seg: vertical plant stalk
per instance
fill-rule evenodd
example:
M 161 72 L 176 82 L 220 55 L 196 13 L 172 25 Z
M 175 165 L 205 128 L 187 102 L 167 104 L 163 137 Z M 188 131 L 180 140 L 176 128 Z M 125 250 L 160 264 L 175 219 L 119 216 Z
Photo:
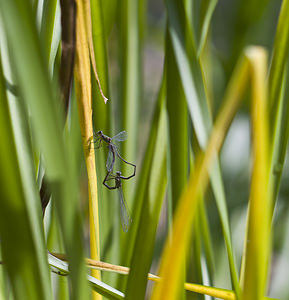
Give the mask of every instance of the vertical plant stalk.
M 91 11 L 90 0 L 86 0 L 85 2 L 84 0 L 85 8 L 86 30 L 87 30 L 87 38 L 89 46 L 89 51 L 92 65 L 94 73 L 95 78 L 97 82 L 100 93 L 103 99 L 105 104 L 108 100 L 108 98 L 106 98 L 102 90 L 100 80 L 97 72 L 94 47 L 93 43 L 92 28 Z
M 41 20 L 40 36 L 43 41 L 44 47 L 46 51 L 47 56 L 47 60 L 49 63 L 52 47 L 53 32 L 55 23 L 55 17 L 57 4 L 57 0 L 50 0 L 48 1 L 44 1 L 43 4 L 43 12 Z
M 75 51 L 75 36 L 76 14 L 76 4 L 74 0 L 60 0 L 61 8 L 61 27 L 62 31 L 61 35 L 62 41 L 62 51 L 60 67 L 60 76 L 61 96 L 64 104 L 65 114 L 66 116 L 68 110 L 71 85 L 72 80 L 74 63 Z
M 62 31 L 61 35 L 62 43 L 62 49 L 60 67 L 60 92 L 64 110 L 64 119 L 66 119 L 69 105 L 70 92 L 73 73 L 75 53 L 75 38 L 76 16 L 76 4 L 74 0 L 60 0 L 61 10 L 61 25 Z M 49 184 L 47 182 L 46 177 L 43 177 L 40 190 L 40 194 L 43 216 L 44 217 L 45 210 L 49 202 L 51 195 L 49 188 Z M 43 31 L 46 29 L 44 27 Z
M 97 260 L 99 259 L 99 219 L 97 189 L 97 183 L 94 148 L 90 147 L 91 139 L 93 135 L 91 84 L 91 78 L 89 52 L 89 49 L 87 41 L 87 37 L 84 4 L 85 0 L 77 0 L 76 43 L 76 57 L 74 73 L 75 75 L 75 85 L 78 107 L 80 127 L 83 141 L 83 145 L 88 178 L 89 208 L 90 240 L 90 246 L 91 258 Z M 97 270 L 92 270 L 92 275 L 98 279 L 100 279 L 100 272 Z M 94 293 L 93 295 L 94 299 L 102 299 L 99 294 Z
M 203 151 L 206 149 L 208 139 L 212 129 L 212 119 L 208 105 L 207 100 L 205 85 L 203 81 L 203 74 L 202 67 L 196 56 L 194 32 L 191 28 L 188 15 L 184 9 L 182 1 L 166 0 L 166 4 L 168 15 L 168 27 L 175 53 L 175 56 L 185 95 L 187 100 L 188 108 L 199 145 Z M 218 158 L 210 170 L 210 176 L 212 187 L 220 217 L 223 234 L 226 247 L 230 270 L 232 284 L 237 294 L 239 294 L 240 287 L 239 286 L 238 274 L 232 246 L 231 237 L 228 214 L 223 181 L 221 172 L 220 162 Z
M 160 277 L 162 277 L 160 284 L 155 286 L 151 300 L 157 300 L 162 299 L 171 300 L 176 299 L 182 284 L 182 267 L 186 254 L 192 230 L 192 225 L 197 205 L 200 200 L 200 193 L 203 192 L 208 184 L 208 171 L 216 160 L 218 153 L 223 143 L 226 133 L 233 118 L 239 106 L 242 94 L 246 85 L 249 70 L 248 61 L 243 58 L 237 66 L 236 70 L 225 95 L 224 105 L 218 116 L 210 138 L 204 154 L 202 153 L 197 157 L 195 167 L 191 172 L 190 180 L 186 189 L 180 198 L 174 219 L 172 234 L 172 238 L 167 239 L 162 258 L 160 272 Z
M 122 129 L 126 130 L 130 138 L 124 143 L 122 151 L 124 157 L 134 162 L 136 161 L 137 147 L 138 110 L 140 93 L 140 43 L 139 6 L 141 1 L 129 0 L 121 1 L 121 31 L 120 40 L 121 54 L 122 72 L 121 103 L 123 111 L 122 112 Z M 123 187 L 128 199 L 132 196 L 132 180 Z M 124 165 L 122 170 L 125 175 L 130 172 L 129 166 Z
M 269 187 L 269 171 L 270 173 L 269 160 L 268 125 L 267 116 L 267 83 L 266 79 L 267 73 L 267 52 L 255 47 L 248 50 L 247 55 L 250 61 L 252 86 L 252 122 L 253 128 L 252 132 L 253 146 L 252 154 L 254 163 L 251 184 L 250 200 L 249 201 L 247 231 L 245 241 L 246 245 L 245 255 L 243 256 L 244 272 L 244 277 L 243 294 L 241 299 L 262 299 L 266 291 L 266 284 L 270 253 L 271 209 L 272 211 L 271 195 Z
M 289 0 L 284 0 L 281 7 L 274 44 L 271 66 L 270 67 L 268 82 L 268 95 L 269 115 L 270 123 L 272 124 L 269 129 L 270 139 L 272 139 L 272 147 L 270 155 L 270 163 L 271 167 L 270 178 L 270 184 L 272 187 L 271 193 L 272 191 L 274 205 L 276 204 L 284 163 L 288 139 L 288 118 L 289 112 L 287 107 L 286 94 L 284 86 L 288 85 L 288 64 L 289 36 L 289 17 L 288 19 L 289 4 Z
M 188 115 L 186 101 L 178 69 L 170 35 L 167 33 L 166 40 L 166 55 L 168 56 L 167 63 L 167 109 L 169 125 L 170 152 L 171 180 L 174 184 L 172 186 L 172 206 L 174 211 L 177 205 L 180 196 L 186 184 L 188 175 Z

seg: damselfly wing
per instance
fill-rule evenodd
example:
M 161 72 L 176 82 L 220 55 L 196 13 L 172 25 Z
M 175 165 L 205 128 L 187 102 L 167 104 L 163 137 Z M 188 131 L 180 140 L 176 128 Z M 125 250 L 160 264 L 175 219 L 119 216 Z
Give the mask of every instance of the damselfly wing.
M 129 228 L 132 221 L 131 217 L 130 216 L 128 207 L 126 201 L 125 201 L 123 193 L 122 188 L 118 188 L 119 199 L 120 211 L 120 215 L 122 227 L 124 232 L 127 232 Z
M 120 132 L 116 135 L 113 137 L 112 136 L 112 140 L 119 141 L 119 142 L 124 141 L 126 140 L 128 136 L 127 137 L 127 133 L 126 131 L 122 131 Z

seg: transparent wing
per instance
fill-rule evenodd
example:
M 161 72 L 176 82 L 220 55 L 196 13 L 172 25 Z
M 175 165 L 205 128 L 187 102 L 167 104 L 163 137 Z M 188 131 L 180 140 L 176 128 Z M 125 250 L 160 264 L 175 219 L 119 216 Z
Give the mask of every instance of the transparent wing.
M 121 188 L 119 188 L 118 191 L 119 195 L 120 207 L 120 215 L 122 227 L 124 232 L 127 232 L 129 228 L 132 221 L 131 217 L 130 216 L 128 207 L 123 195 L 123 192 Z
M 116 135 L 113 137 L 111 138 L 114 140 L 119 141 L 123 141 L 127 139 L 127 135 L 126 131 L 122 131 L 120 132 Z
M 110 174 L 108 178 L 107 177 L 106 181 L 116 180 L 115 179 L 116 176 L 114 174 Z
M 108 154 L 106 165 L 106 168 L 108 172 L 111 172 L 113 168 L 114 161 L 113 160 L 113 155 L 112 150 L 109 149 Z

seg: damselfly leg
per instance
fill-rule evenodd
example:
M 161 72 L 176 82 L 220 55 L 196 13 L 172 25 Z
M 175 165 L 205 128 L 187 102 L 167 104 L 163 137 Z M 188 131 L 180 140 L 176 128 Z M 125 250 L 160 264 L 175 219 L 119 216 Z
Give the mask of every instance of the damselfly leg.
M 99 141 L 99 143 L 96 147 L 97 150 L 101 145 L 102 141 L 106 142 L 108 146 L 108 155 L 106 164 L 106 168 L 108 172 L 112 172 L 114 165 L 116 156 L 125 163 L 134 167 L 134 173 L 129 176 L 123 178 L 125 179 L 129 179 L 135 176 L 136 169 L 136 165 L 129 162 L 122 158 L 119 152 L 117 146 L 111 141 L 114 140 L 119 141 L 119 142 L 123 141 L 127 139 L 127 133 L 124 131 L 119 132 L 118 134 L 111 138 L 108 136 L 104 135 L 102 131 L 101 130 L 94 134 L 94 136 L 95 142 Z
M 132 221 L 127 204 L 124 198 L 121 179 L 126 179 L 125 177 L 121 176 L 121 172 L 117 171 L 116 174 L 115 174 L 108 172 L 103 182 L 103 183 L 107 188 L 111 190 L 116 189 L 118 190 L 119 198 L 120 212 L 120 216 L 122 227 L 124 232 L 127 232 L 130 225 Z M 109 181 L 114 179 L 114 186 L 111 186 L 106 183 Z

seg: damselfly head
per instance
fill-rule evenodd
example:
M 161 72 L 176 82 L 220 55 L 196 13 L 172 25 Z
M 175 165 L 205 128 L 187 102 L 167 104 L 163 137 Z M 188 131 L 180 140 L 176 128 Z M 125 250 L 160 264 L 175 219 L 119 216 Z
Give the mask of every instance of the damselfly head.
M 121 171 L 116 171 L 116 175 L 119 176 L 121 176 Z
M 102 130 L 100 130 L 96 133 L 99 135 L 102 135 L 103 134 Z

